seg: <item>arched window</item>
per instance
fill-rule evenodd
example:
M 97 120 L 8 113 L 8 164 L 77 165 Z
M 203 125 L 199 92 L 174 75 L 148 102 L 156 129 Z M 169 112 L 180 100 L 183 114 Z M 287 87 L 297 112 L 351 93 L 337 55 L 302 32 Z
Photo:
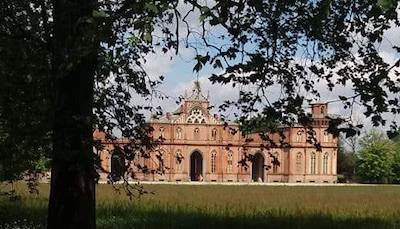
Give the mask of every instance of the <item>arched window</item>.
M 182 130 L 179 126 L 176 130 L 176 139 L 182 139 Z
M 165 161 L 164 161 L 165 159 L 164 154 L 165 156 L 165 152 L 161 150 L 157 151 L 155 156 L 156 156 L 158 168 L 158 172 L 163 173 L 164 173 L 164 172 L 165 166 L 164 168 Z
M 194 139 L 197 140 L 200 138 L 200 129 L 199 128 L 195 128 L 194 131 Z
M 326 152 L 323 157 L 323 166 L 322 164 L 323 168 L 323 174 L 328 174 L 328 163 L 329 157 L 327 152 Z
M 177 150 L 176 153 L 175 164 L 175 168 L 176 172 L 181 172 L 182 170 L 183 155 L 182 154 L 180 150 Z
M 323 136 L 323 141 L 325 142 L 329 142 L 330 141 L 330 137 L 328 132 L 326 131 L 324 131 Z
M 165 138 L 165 133 L 164 135 L 165 130 L 164 127 L 160 127 L 159 130 L 160 133 L 159 138 Z
M 233 153 L 232 151 L 228 151 L 227 160 L 227 171 L 228 173 L 232 173 L 233 169 Z
M 236 134 L 236 130 L 233 128 L 228 128 L 228 139 L 231 140 L 233 139 L 235 134 Z
M 311 174 L 316 174 L 316 154 L 314 151 L 311 155 L 311 157 L 310 170 Z
M 206 119 L 203 114 L 202 110 L 199 108 L 196 108 L 192 109 L 188 118 L 187 119 L 187 123 L 206 123 Z
M 297 132 L 296 138 L 296 142 L 303 142 L 304 140 L 303 136 L 304 138 L 304 132 L 305 131 L 301 130 Z
M 272 158 L 272 161 L 271 161 L 273 168 L 273 172 L 274 174 L 278 173 L 278 168 L 280 163 L 279 154 L 278 152 L 275 152 Z
M 217 129 L 213 128 L 215 129 L 212 129 L 211 134 L 211 138 L 212 140 L 216 140 L 217 138 Z
M 323 106 L 321 106 L 320 110 L 321 108 L 321 114 L 325 114 L 325 107 Z
M 151 156 L 150 152 L 146 152 L 142 154 L 143 158 L 144 167 L 149 168 L 151 168 L 151 164 L 152 160 L 151 161 Z
M 216 173 L 216 156 L 217 156 L 215 151 L 212 151 L 211 156 L 211 173 Z
M 136 150 L 134 153 L 134 157 L 133 161 L 135 162 L 139 162 L 141 157 L 141 153 L 140 150 Z
M 296 172 L 298 173 L 302 173 L 302 153 L 300 152 L 298 152 L 296 156 Z

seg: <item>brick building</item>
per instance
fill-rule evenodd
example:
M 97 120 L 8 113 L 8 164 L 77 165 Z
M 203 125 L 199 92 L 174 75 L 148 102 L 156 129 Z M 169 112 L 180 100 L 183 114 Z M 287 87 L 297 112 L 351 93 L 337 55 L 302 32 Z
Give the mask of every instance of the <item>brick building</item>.
M 263 142 L 257 133 L 250 136 L 254 141 L 247 142 L 240 132 L 233 133 L 232 129 L 238 129 L 237 124 L 231 124 L 227 127 L 214 115 L 209 112 L 209 98 L 203 95 L 200 89 L 200 85 L 196 82 L 191 94 L 185 97 L 183 102 L 176 111 L 167 114 L 159 119 L 151 119 L 150 122 L 154 129 L 153 137 L 165 139 L 154 152 L 150 152 L 150 158 L 139 158 L 131 162 L 136 165 L 140 165 L 152 169 L 162 166 L 166 168 L 164 173 L 144 173 L 138 170 L 134 172 L 137 180 L 160 181 L 174 181 L 239 182 L 297 182 L 334 183 L 337 179 L 337 140 L 330 134 L 325 131 L 328 125 L 328 103 L 316 103 L 311 105 L 311 112 L 313 120 L 313 128 L 316 137 L 322 147 L 319 152 L 314 145 L 306 142 L 307 132 L 305 128 L 301 126 L 282 128 L 285 139 L 291 147 L 263 149 L 259 147 Z M 100 153 L 103 169 L 112 171 L 115 158 L 106 150 L 112 148 L 112 144 L 105 143 L 105 150 Z M 245 154 L 252 154 L 254 159 L 245 166 L 237 162 L 243 160 Z M 280 138 L 278 134 L 270 134 L 270 138 L 278 142 Z M 101 174 L 102 179 L 106 179 L 107 174 Z M 279 163 L 273 163 L 275 157 Z

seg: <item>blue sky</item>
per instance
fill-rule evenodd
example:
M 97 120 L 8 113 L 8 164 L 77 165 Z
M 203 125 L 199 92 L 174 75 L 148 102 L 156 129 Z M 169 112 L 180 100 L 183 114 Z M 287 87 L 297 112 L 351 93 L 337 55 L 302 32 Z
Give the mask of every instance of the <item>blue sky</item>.
M 229 86 L 213 85 L 209 82 L 208 78 L 213 73 L 222 73 L 222 69 L 216 70 L 208 66 L 202 69 L 198 74 L 193 72 L 194 60 L 195 53 L 193 49 L 184 47 L 184 43 L 182 41 L 178 56 L 173 52 L 164 53 L 157 49 L 155 54 L 151 54 L 146 57 L 145 69 L 151 77 L 156 77 L 161 75 L 165 76 L 164 84 L 159 89 L 165 94 L 172 97 L 171 99 L 160 101 L 155 99 L 153 105 L 157 106 L 159 105 L 163 108 L 165 112 L 174 110 L 178 106 L 175 102 L 177 97 L 184 94 L 185 88 L 189 93 L 194 82 L 199 77 L 204 94 L 210 93 L 211 101 L 214 105 L 219 105 L 225 100 L 233 100 L 237 99 L 238 93 L 238 89 Z M 400 46 L 400 29 L 394 26 L 386 32 L 383 41 L 379 48 L 380 54 L 386 62 L 393 64 L 400 56 L 391 47 L 394 45 Z M 327 101 L 336 100 L 339 95 L 350 96 L 353 92 L 349 86 L 345 87 L 336 87 L 333 92 L 326 90 L 326 82 L 322 81 L 315 86 L 321 91 L 321 101 Z M 348 115 L 350 110 L 343 110 L 341 103 L 330 104 L 330 112 L 339 115 Z M 366 121 L 362 114 L 363 107 L 356 107 L 354 112 L 358 119 L 365 123 L 367 127 L 371 125 Z M 199 29 L 196 24 L 196 18 L 191 18 L 193 30 Z M 389 114 L 385 116 L 389 121 L 395 119 L 399 121 L 399 118 Z M 269 95 L 272 97 L 278 92 L 272 88 Z M 211 35 L 222 33 L 218 29 Z M 185 31 L 182 27 L 181 31 Z

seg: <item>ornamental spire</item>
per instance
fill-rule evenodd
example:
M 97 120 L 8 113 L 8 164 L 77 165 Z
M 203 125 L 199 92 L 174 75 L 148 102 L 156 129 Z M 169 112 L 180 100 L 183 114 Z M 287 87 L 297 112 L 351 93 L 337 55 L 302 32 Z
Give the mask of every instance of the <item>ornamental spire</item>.
M 198 97 L 201 93 L 201 90 L 200 83 L 197 79 L 194 83 L 193 93 L 197 95 Z
M 191 95 L 188 99 L 193 100 L 207 100 L 207 99 L 202 93 L 200 83 L 198 79 L 194 81 L 194 85 L 192 90 L 192 94 Z

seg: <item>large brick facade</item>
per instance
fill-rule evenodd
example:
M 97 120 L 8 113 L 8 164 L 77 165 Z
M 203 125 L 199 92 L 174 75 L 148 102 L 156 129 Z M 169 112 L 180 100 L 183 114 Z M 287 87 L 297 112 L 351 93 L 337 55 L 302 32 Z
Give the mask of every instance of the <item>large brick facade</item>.
M 150 158 L 139 158 L 131 163 L 146 166 L 151 169 L 160 167 L 162 163 L 165 168 L 165 172 L 161 174 L 155 173 L 144 173 L 139 170 L 135 172 L 136 179 L 151 181 L 196 181 L 219 182 L 311 182 L 320 183 L 324 182 L 333 183 L 337 181 L 337 140 L 330 134 L 326 132 L 328 122 L 327 117 L 328 107 L 326 103 L 318 103 L 310 105 L 313 119 L 313 128 L 316 137 L 323 149 L 318 151 L 314 145 L 306 142 L 307 137 L 306 128 L 299 126 L 281 129 L 290 147 L 265 149 L 260 147 L 263 142 L 258 134 L 244 137 L 240 132 L 233 134 L 231 129 L 238 129 L 238 125 L 230 124 L 227 128 L 217 116 L 209 113 L 210 104 L 208 98 L 202 95 L 200 88 L 197 82 L 190 96 L 186 96 L 183 102 L 175 112 L 166 114 L 163 118 L 149 120 L 154 129 L 153 137 L 164 139 L 163 143 L 159 145 L 155 151 L 150 153 Z M 112 156 L 108 151 L 114 146 L 105 143 L 105 149 L 100 154 L 103 168 L 108 171 L 112 170 L 111 166 Z M 245 152 L 254 156 L 252 162 L 248 161 L 247 167 L 238 162 L 244 158 Z M 270 134 L 271 138 L 278 142 L 280 138 L 277 134 Z M 254 140 L 246 143 L 245 139 L 250 137 Z M 101 174 L 102 179 L 106 179 L 106 173 Z M 162 155 L 162 162 L 155 155 Z M 272 163 L 275 157 L 279 163 Z

